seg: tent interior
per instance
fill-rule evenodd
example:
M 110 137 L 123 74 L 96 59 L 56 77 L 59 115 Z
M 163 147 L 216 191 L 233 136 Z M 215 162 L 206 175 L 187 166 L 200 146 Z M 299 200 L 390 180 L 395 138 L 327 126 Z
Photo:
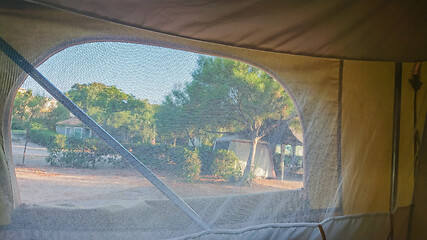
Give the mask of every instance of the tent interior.
M 1 0 L 0 5 L 0 114 L 0 227 L 0 239 L 163 239 L 168 238 L 193 239 L 424 239 L 427 235 L 427 134 L 425 130 L 427 109 L 427 88 L 422 84 L 427 78 L 427 67 L 422 67 L 427 59 L 427 3 L 423 1 L 340 1 L 336 0 L 286 1 L 253 0 L 247 1 L 199 1 L 111 0 L 75 1 L 53 0 L 13 1 Z M 28 75 L 43 80 L 35 68 L 55 54 L 69 47 L 92 42 L 124 42 L 156 46 L 227 58 L 250 64 L 266 72 L 282 86 L 293 101 L 300 117 L 303 136 L 304 187 L 300 189 L 259 193 L 250 193 L 222 196 L 181 198 L 163 187 L 163 183 L 135 159 L 129 161 L 169 199 L 150 199 L 135 201 L 127 205 L 105 205 L 91 208 L 43 205 L 30 205 L 21 203 L 12 156 L 11 137 L 11 118 L 14 99 L 20 87 Z M 94 125 L 87 124 L 87 118 L 74 114 L 93 131 L 99 135 Z M 55 91 L 46 86 L 52 96 Z

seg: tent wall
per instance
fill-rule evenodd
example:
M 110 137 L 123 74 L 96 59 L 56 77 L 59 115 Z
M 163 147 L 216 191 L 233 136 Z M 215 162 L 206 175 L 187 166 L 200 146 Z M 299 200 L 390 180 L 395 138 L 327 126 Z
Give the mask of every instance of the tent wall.
M 344 61 L 343 80 L 343 105 L 342 142 L 343 176 L 344 214 L 353 214 L 371 212 L 385 212 L 389 210 L 391 163 L 391 157 L 393 117 L 394 69 L 394 63 L 375 63 L 352 61 Z M 375 196 L 375 198 L 367 197 L 368 196 Z
M 339 61 L 335 60 L 296 56 L 245 49 L 190 40 L 118 25 L 55 10 L 42 9 L 13 10 L 0 15 L 1 24 L 7 23 L 12 26 L 0 26 L 6 30 L 1 36 L 28 59 L 37 64 L 56 51 L 73 44 L 96 40 L 126 41 L 160 45 L 186 50 L 218 55 L 248 62 L 265 70 L 270 73 L 283 85 L 294 100 L 301 115 L 304 134 L 305 154 L 305 167 L 310 171 L 304 188 L 309 189 L 309 198 L 312 208 L 317 209 L 331 207 L 337 187 L 336 158 L 336 121 L 329 121 L 337 118 L 337 89 L 339 73 Z M 29 25 L 34 26 L 31 28 L 25 27 Z
M 254 165 L 255 167 L 253 171 L 254 172 L 254 176 L 264 178 L 274 178 L 276 177 L 274 169 L 274 165 L 271 152 L 267 143 L 263 142 L 264 143 L 258 143 L 254 161 Z M 244 170 L 247 164 L 247 160 L 249 156 L 252 145 L 251 141 L 239 141 L 238 139 L 230 142 L 228 150 L 233 151 L 236 155 L 239 160 L 242 169 L 242 173 L 244 173 Z
M 410 239 L 424 239 L 427 234 L 426 224 L 427 220 L 427 190 L 426 192 L 427 186 L 427 149 L 424 144 L 424 147 L 422 151 L 419 159 L 420 163 L 417 175 L 414 197 L 414 204 L 413 215 L 410 221 Z M 426 138 L 423 139 L 427 140 Z
M 14 169 L 14 165 L 12 161 L 11 147 L 10 142 L 10 126 L 6 123 L 10 122 L 10 114 L 9 114 L 12 101 L 12 98 L 8 98 L 19 75 L 22 71 L 2 53 L 0 53 L 0 61 L 1 65 L 0 72 L 0 113 L 3 113 L 0 118 L 0 122 L 1 126 L 0 131 L 0 187 L 0 226 L 5 225 L 10 223 L 10 217 L 15 206 L 16 207 L 20 200 Z
M 409 229 L 410 233 L 410 239 L 423 239 L 427 234 L 426 222 L 427 222 L 427 180 L 427 132 L 424 130 L 421 147 L 419 154 L 419 158 L 418 163 L 418 168 L 416 172 L 415 187 L 414 191 L 413 208 L 413 213 L 410 219 Z M 427 95 L 424 91 L 424 94 L 420 98 L 421 107 L 420 116 L 426 117 L 426 111 L 425 107 L 427 102 Z M 427 69 L 424 67 L 422 70 L 421 80 L 425 81 L 427 78 Z M 426 124 L 423 128 L 427 127 L 427 121 L 419 121 L 419 124 Z
M 427 3 L 423 1 L 409 1 L 355 0 L 350 2 L 335 0 L 313 0 L 308 2 L 248 0 L 225 1 L 213 2 L 209 0 L 198 0 L 194 1 L 182 0 L 165 1 L 147 0 L 136 1 L 132 0 L 92 0 L 89 4 L 85 1 L 49 0 L 35 0 L 42 3 L 95 17 L 142 28 L 184 37 L 235 46 L 275 52 L 289 53 L 312 56 L 352 59 L 400 61 L 419 61 L 427 58 L 427 48 L 424 41 L 427 37 L 425 29 Z

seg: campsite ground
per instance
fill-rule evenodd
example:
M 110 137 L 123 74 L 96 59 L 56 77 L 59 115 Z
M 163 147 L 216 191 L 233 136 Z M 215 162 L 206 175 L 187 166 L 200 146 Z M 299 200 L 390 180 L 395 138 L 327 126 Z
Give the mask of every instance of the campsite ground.
M 115 204 L 133 201 L 137 199 L 161 199 L 165 197 L 134 169 L 121 169 L 106 167 L 95 169 L 83 169 L 52 167 L 44 160 L 48 155 L 47 149 L 30 142 L 27 151 L 25 166 L 17 165 L 15 169 L 22 202 L 25 203 L 61 205 L 91 207 L 107 204 Z M 302 188 L 301 179 L 288 179 L 282 182 L 274 179 L 258 179 L 250 186 L 240 186 L 232 185 L 210 176 L 204 176 L 200 180 L 191 183 L 185 182 L 173 176 L 167 176 L 159 171 L 155 173 L 173 190 L 182 197 L 204 197 L 208 196 L 262 192 Z M 14 138 L 12 145 L 13 157 L 16 165 L 22 162 L 23 140 Z

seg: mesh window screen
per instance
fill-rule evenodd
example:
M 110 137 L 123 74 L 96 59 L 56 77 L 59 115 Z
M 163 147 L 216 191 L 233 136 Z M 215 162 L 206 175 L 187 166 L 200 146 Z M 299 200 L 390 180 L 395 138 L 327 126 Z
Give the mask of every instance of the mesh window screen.
M 241 62 L 163 48 L 133 44 L 104 42 L 86 44 L 68 48 L 49 58 L 38 68 L 40 72 L 149 168 L 167 185 L 182 198 L 213 228 L 238 228 L 267 223 L 284 222 L 318 221 L 319 217 L 310 213 L 303 190 L 304 166 L 302 130 L 297 109 L 283 87 L 265 72 Z M 22 202 L 29 204 L 35 212 L 39 204 L 45 214 L 54 214 L 58 207 L 68 209 L 76 216 L 87 220 L 72 224 L 72 228 L 88 230 L 95 224 L 103 228 L 102 212 L 113 212 L 110 220 L 115 224 L 107 228 L 121 230 L 131 227 L 150 231 L 167 230 L 152 236 L 171 237 L 198 231 L 197 227 L 168 201 L 161 193 L 76 117 L 29 78 L 20 88 L 16 97 L 12 122 L 12 138 L 13 154 Z M 51 218 L 41 219 L 40 225 L 53 224 Z M 71 211 L 79 208 L 94 209 L 93 211 Z

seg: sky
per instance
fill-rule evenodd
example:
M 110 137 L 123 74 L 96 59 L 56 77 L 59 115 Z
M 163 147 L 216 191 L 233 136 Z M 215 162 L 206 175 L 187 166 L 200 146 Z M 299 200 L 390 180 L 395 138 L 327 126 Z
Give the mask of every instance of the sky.
M 148 99 L 149 103 L 159 104 L 163 101 L 165 96 L 169 94 L 174 87 L 182 85 L 192 80 L 191 74 L 197 67 L 197 61 L 199 54 L 165 48 L 139 44 L 108 42 L 101 42 L 97 43 L 91 43 L 70 47 L 52 56 L 37 68 L 44 76 L 63 92 L 70 90 L 71 86 L 76 83 L 83 83 L 100 82 L 109 86 L 113 85 L 121 89 L 126 93 L 131 94 L 140 99 Z M 21 87 L 25 89 L 32 89 L 34 93 L 45 96 L 49 96 L 30 76 Z

